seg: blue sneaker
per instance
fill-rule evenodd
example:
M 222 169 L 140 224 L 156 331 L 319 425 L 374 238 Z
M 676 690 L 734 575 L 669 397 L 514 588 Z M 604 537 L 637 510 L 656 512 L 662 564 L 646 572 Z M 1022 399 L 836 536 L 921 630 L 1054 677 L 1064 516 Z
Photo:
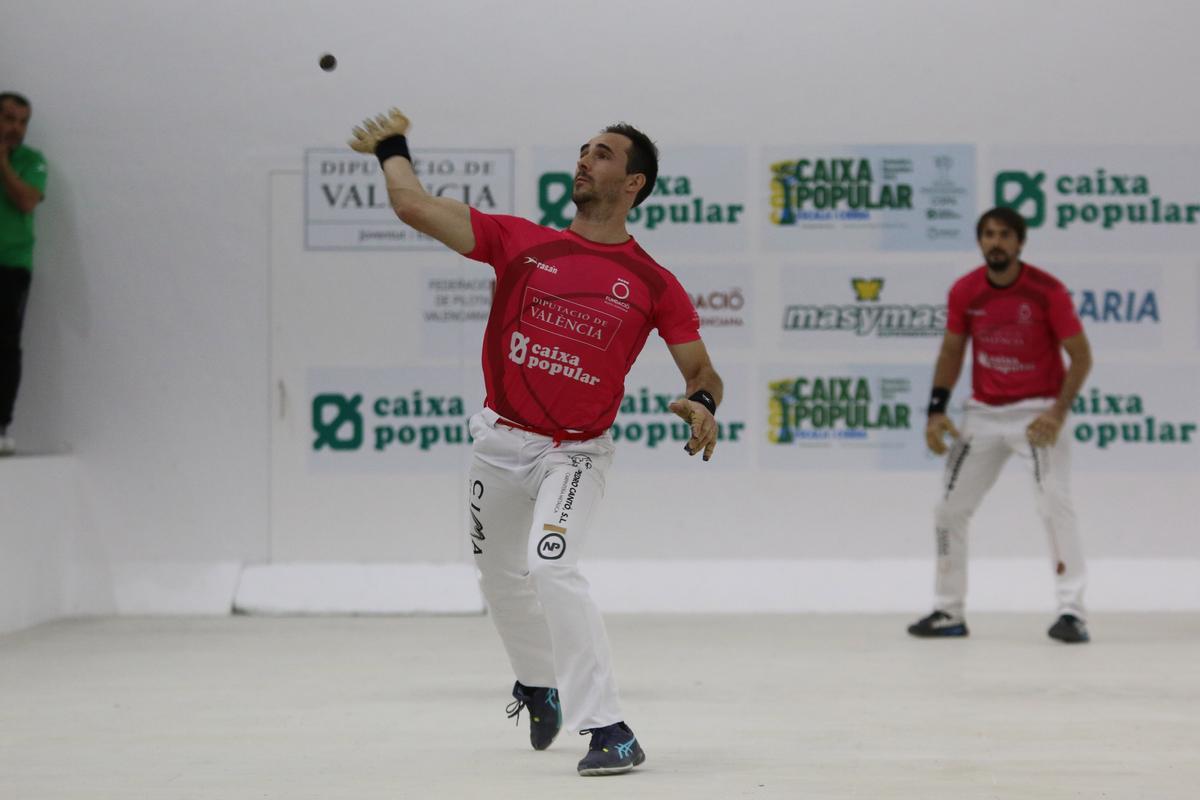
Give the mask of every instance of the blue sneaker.
M 580 734 L 592 734 L 588 752 L 578 765 L 578 773 L 582 776 L 596 776 L 617 774 L 628 772 L 645 761 L 645 754 L 632 731 L 623 721 L 601 728 L 580 730 Z
M 945 612 L 936 610 L 909 626 L 907 630 L 910 635 L 922 638 L 947 637 L 965 637 L 970 635 L 964 620 L 960 617 L 955 617 Z
M 515 699 L 507 708 L 508 717 L 517 719 L 519 725 L 519 712 L 524 708 L 528 710 L 530 721 L 530 740 L 534 750 L 546 750 L 554 740 L 562 726 L 562 715 L 557 690 L 553 688 L 525 686 L 518 681 L 514 684 L 512 695 Z

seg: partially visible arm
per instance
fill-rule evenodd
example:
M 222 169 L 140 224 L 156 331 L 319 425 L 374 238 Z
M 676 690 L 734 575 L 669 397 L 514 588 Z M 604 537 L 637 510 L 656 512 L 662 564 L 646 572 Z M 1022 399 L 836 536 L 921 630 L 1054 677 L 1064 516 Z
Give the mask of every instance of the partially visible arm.
M 951 391 L 956 383 L 961 372 L 967 341 L 966 335 L 946 331 L 934 369 L 933 387 Z M 945 435 L 948 434 L 954 438 L 958 438 L 958 431 L 945 413 L 931 413 L 928 417 L 925 435 L 928 448 L 937 455 L 946 453 Z
M 703 389 L 711 394 L 716 404 L 720 405 L 723 395 L 723 382 L 713 367 L 705 345 L 701 339 L 683 344 L 667 346 L 686 383 L 685 395 L 689 396 Z
M 707 461 L 711 458 L 717 439 L 718 427 L 713 415 L 703 404 L 687 398 L 699 391 L 705 391 L 712 396 L 715 404 L 719 406 L 723 397 L 723 383 L 713 367 L 702 339 L 682 344 L 667 346 L 685 381 L 685 396 L 677 399 L 670 404 L 670 409 L 692 425 L 692 436 L 685 448 L 690 455 L 703 451 L 703 460 Z
M 1074 401 L 1091 371 L 1093 361 L 1089 341 L 1083 332 L 1062 341 L 1062 345 L 1071 360 L 1064 378 L 1063 384 L 1052 411 L 1057 416 L 1064 420 L 1068 414 Z
M 383 168 L 386 177 L 389 200 L 398 217 L 409 226 L 436 239 L 457 252 L 464 254 L 471 252 L 476 244 L 471 222 L 469 206 L 452 198 L 431 196 L 427 193 L 416 175 L 411 162 L 402 156 L 394 156 L 384 161 Z
M 1062 347 L 1067 351 L 1070 361 L 1062 386 L 1053 406 L 1030 424 L 1027 429 L 1027 439 L 1036 446 L 1053 446 L 1070 410 L 1072 404 L 1090 373 L 1093 361 L 1089 342 L 1082 332 L 1061 341 Z
M 967 337 L 962 334 L 957 334 L 947 331 L 944 336 L 934 369 L 933 386 L 952 390 L 956 383 L 961 372 L 966 346 Z
M 0 182 L 3 186 L 6 195 L 16 208 L 22 213 L 31 213 L 43 199 L 43 195 L 41 191 L 23 181 L 11 163 L 9 151 L 5 148 L 0 148 Z
M 436 239 L 457 252 L 464 254 L 471 252 L 476 244 L 472 226 L 469 206 L 457 200 L 429 195 L 416 174 L 410 159 L 400 155 L 392 155 L 382 162 L 389 199 L 394 211 L 401 220 L 418 231 Z M 354 138 L 350 140 L 350 146 L 358 152 L 375 154 L 377 146 L 388 139 L 405 136 L 410 126 L 409 120 L 398 110 L 393 108 L 387 113 L 365 121 L 363 125 L 354 129 Z

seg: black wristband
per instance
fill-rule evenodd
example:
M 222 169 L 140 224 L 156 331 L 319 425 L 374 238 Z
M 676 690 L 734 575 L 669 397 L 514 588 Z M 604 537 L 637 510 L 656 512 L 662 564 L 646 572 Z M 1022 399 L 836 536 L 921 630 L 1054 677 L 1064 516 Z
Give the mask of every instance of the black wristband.
M 927 415 L 940 414 L 945 414 L 946 412 L 951 392 L 949 389 L 942 387 L 933 387 L 929 404 L 927 410 Z
M 405 135 L 397 134 L 386 138 L 377 143 L 375 153 L 381 165 L 389 158 L 396 156 L 400 156 L 410 161 L 412 160 L 409 151 Z
M 710 413 L 715 416 L 716 408 L 716 403 L 712 395 L 707 390 L 699 390 L 688 397 L 688 399 L 699 403 L 708 409 Z

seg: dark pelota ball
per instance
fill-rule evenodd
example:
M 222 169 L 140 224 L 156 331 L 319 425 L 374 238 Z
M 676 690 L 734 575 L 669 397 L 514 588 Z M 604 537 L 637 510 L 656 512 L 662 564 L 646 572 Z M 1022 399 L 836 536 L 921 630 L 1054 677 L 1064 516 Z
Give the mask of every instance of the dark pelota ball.
M 320 57 L 319 62 L 321 69 L 328 72 L 334 70 L 337 66 L 337 59 L 332 54 L 326 53 Z

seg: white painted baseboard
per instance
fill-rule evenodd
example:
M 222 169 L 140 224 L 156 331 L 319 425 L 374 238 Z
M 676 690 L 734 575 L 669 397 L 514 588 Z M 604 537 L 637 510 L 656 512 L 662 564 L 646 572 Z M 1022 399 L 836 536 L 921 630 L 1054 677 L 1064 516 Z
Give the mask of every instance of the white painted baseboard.
M 879 560 L 743 561 L 598 561 L 585 566 L 597 602 L 606 612 L 732 613 L 853 612 L 917 612 L 929 609 L 933 598 L 933 559 L 883 559 Z M 1085 602 L 1094 611 L 1157 611 L 1200 610 L 1200 560 L 1099 559 L 1088 562 L 1090 580 Z M 969 563 L 969 611 L 1054 611 L 1053 577 L 1049 563 L 1042 559 L 980 559 Z
M 239 562 L 125 562 L 109 566 L 115 614 L 120 615 L 221 615 L 230 613 L 243 568 Z
M 701 613 L 924 612 L 932 602 L 933 564 L 931 560 L 890 559 L 867 561 L 837 560 L 791 561 L 741 560 L 651 561 L 596 560 L 583 565 L 597 603 L 603 611 L 617 613 Z M 247 567 L 242 573 L 234 605 L 239 612 L 270 614 L 369 614 L 480 613 L 484 608 L 471 564 L 278 564 Z M 1089 608 L 1096 611 L 1163 611 L 1200 610 L 1200 560 L 1101 559 L 1090 562 Z M 970 565 L 970 611 L 1036 611 L 1049 613 L 1054 610 L 1053 580 L 1048 563 L 1040 559 L 981 559 Z
M 476 614 L 484 612 L 484 603 L 478 587 L 474 566 L 464 563 L 436 564 L 417 563 L 407 564 L 300 563 L 247 566 L 242 572 L 234 603 L 235 612 L 252 614 Z

